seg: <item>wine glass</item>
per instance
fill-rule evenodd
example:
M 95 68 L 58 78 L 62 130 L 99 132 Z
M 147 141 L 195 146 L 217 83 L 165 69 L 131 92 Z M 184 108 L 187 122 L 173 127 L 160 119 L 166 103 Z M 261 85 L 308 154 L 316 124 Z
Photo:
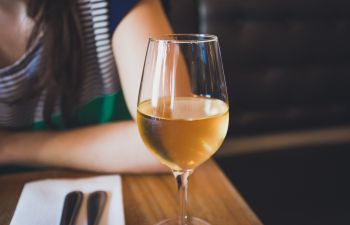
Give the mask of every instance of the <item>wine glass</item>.
M 201 219 L 187 216 L 186 212 L 188 179 L 194 169 L 212 156 L 220 147 L 227 133 L 229 117 L 228 99 L 222 61 L 217 37 L 213 35 L 195 34 L 173 34 L 159 36 L 150 38 L 148 45 L 139 92 L 137 114 L 138 129 L 144 143 L 153 155 L 172 170 L 177 182 L 179 193 L 179 213 L 178 218 L 162 221 L 157 225 L 208 225 L 209 223 Z

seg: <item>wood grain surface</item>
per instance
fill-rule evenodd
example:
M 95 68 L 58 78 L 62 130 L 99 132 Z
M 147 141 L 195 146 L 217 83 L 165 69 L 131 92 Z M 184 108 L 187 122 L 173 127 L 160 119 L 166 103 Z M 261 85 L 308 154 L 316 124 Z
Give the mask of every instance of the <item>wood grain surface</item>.
M 258 225 L 262 224 L 219 168 L 214 161 L 209 161 L 198 168 L 190 178 L 189 189 L 189 214 L 207 220 L 213 225 Z M 123 187 L 123 197 L 126 225 L 152 225 L 164 219 L 176 216 L 177 204 L 177 197 L 175 181 L 173 175 L 122 175 Z M 0 176 L 0 225 L 9 225 L 24 184 L 30 181 L 49 178 L 76 178 L 100 175 L 102 174 L 87 173 L 78 171 L 58 170 L 43 170 L 34 172 L 2 173 Z

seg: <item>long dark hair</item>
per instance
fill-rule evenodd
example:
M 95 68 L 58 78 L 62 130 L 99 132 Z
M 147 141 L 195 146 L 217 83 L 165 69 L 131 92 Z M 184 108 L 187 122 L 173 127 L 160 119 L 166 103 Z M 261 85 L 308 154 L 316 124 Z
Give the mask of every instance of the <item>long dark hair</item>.
M 78 4 L 76 0 L 29 0 L 27 14 L 34 20 L 35 24 L 27 46 L 29 46 L 42 34 L 41 38 L 43 47 L 40 65 L 38 69 L 37 86 L 32 93 L 39 93 L 45 90 L 46 96 L 44 103 L 44 121 L 48 127 L 55 127 L 52 122 L 52 116 L 56 102 L 60 102 L 62 117 L 65 125 L 69 125 L 73 113 L 77 106 L 83 73 L 82 69 L 83 41 L 79 17 L 77 8 Z

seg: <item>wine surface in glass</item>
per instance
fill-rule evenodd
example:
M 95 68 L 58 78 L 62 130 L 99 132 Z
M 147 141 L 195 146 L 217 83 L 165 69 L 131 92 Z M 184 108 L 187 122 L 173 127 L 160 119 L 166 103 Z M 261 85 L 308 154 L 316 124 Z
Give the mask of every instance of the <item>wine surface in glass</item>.
M 223 101 L 216 99 L 201 97 L 179 97 L 172 99 L 160 98 L 155 100 L 154 107 L 151 100 L 144 101 L 139 104 L 137 112 L 137 122 L 141 136 L 148 149 L 163 163 L 173 170 L 182 170 L 193 169 L 211 157 L 218 149 L 222 143 L 227 133 L 229 116 L 228 105 Z

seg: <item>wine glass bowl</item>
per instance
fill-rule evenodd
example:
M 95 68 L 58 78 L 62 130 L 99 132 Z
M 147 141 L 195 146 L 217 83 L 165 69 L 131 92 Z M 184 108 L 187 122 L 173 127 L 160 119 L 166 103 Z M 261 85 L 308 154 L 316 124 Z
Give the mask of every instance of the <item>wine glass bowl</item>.
M 173 170 L 185 170 L 194 169 L 212 156 L 219 148 L 223 141 L 226 134 L 228 123 L 228 108 L 226 103 L 220 100 L 197 96 L 195 97 L 178 97 L 173 100 L 173 103 L 170 99 L 164 100 L 160 108 L 156 107 L 152 108 L 151 100 L 140 103 L 138 109 L 138 118 L 139 130 L 143 140 L 150 151 L 163 163 Z
M 178 184 L 180 205 L 178 218 L 169 220 L 159 224 L 175 224 L 179 225 L 202 224 L 209 224 L 199 219 L 188 217 L 186 213 L 187 187 L 187 180 L 194 169 L 207 160 L 218 150 L 224 140 L 228 129 L 229 111 L 226 86 L 220 51 L 217 37 L 213 35 L 205 35 L 187 34 L 175 35 L 164 35 L 150 38 L 145 60 L 139 94 L 137 112 L 137 123 L 142 140 L 153 155 L 172 170 Z

